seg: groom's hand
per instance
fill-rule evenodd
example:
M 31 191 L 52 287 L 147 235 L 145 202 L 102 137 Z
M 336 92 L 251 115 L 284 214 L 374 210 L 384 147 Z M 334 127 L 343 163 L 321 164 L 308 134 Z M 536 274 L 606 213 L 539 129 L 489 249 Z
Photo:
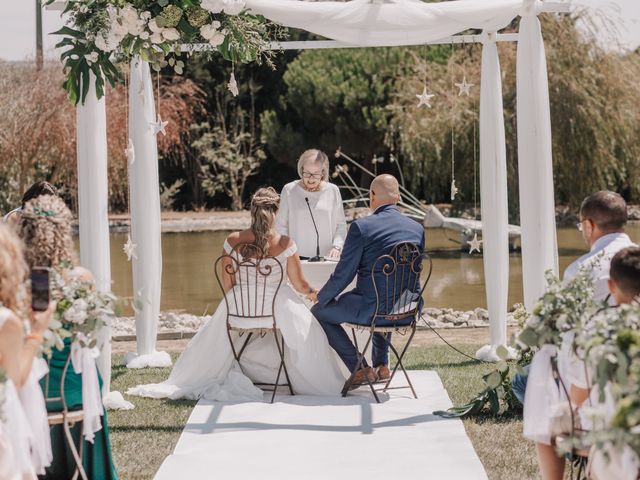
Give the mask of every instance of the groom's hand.
M 318 290 L 312 288 L 310 292 L 307 295 L 307 299 L 314 303 L 314 304 L 318 302 L 318 296 L 317 298 L 318 292 Z

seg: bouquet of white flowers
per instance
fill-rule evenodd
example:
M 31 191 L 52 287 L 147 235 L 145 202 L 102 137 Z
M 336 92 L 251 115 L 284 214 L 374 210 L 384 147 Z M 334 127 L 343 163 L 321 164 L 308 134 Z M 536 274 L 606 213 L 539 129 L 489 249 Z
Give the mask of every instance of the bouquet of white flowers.
M 75 342 L 79 342 L 81 346 L 93 348 L 97 343 L 98 332 L 105 326 L 109 326 L 116 315 L 114 311 L 115 297 L 110 293 L 105 293 L 97 291 L 92 283 L 75 279 L 66 281 L 57 273 L 52 276 L 54 296 L 57 300 L 57 305 L 55 314 L 46 333 L 43 348 L 46 354 L 50 354 L 53 347 L 60 350 L 64 348 L 64 338 L 71 338 Z

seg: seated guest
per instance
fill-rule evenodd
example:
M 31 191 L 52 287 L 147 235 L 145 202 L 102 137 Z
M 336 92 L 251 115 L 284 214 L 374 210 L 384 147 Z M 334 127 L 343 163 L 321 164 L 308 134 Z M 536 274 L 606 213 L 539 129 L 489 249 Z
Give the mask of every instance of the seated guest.
M 611 260 L 610 275 L 608 283 L 611 294 L 617 305 L 638 302 L 640 294 L 640 247 L 635 246 L 633 247 L 628 247 L 618 252 Z
M 582 267 L 588 270 L 594 281 L 594 300 L 613 303 L 614 299 L 609 294 L 609 274 L 612 257 L 622 249 L 634 245 L 624 231 L 627 220 L 627 209 L 625 200 L 617 193 L 608 191 L 599 191 L 584 199 L 580 209 L 580 221 L 578 225 L 586 244 L 590 247 L 590 252 L 584 255 L 567 267 L 564 276 L 565 281 L 574 277 Z M 588 391 L 579 385 L 574 385 L 576 372 L 584 370 L 583 364 L 572 353 L 573 335 L 565 335 L 559 354 L 558 364 L 567 370 L 559 372 L 570 384 L 570 397 L 572 405 L 579 406 L 588 395 Z M 536 442 L 538 458 L 543 480 L 557 479 L 562 480 L 564 473 L 565 458 L 557 456 L 554 446 Z M 527 397 L 535 398 L 537 394 L 526 394 L 526 376 L 516 375 L 513 382 L 513 391 L 520 400 L 524 399 L 526 408 Z
M 3 218 L 3 223 L 17 224 L 21 212 L 25 205 L 28 201 L 41 195 L 57 195 L 57 192 L 54 186 L 45 181 L 40 181 L 33 184 L 23 195 L 21 203 L 21 206 L 14 209 L 7 213 Z
M 563 279 L 567 281 L 575 276 L 581 267 L 588 268 L 594 281 L 594 301 L 607 301 L 611 304 L 614 300 L 609 297 L 609 290 L 608 283 L 611 258 L 621 249 L 634 245 L 625 231 L 625 226 L 627 222 L 627 206 L 625 201 L 618 193 L 607 191 L 599 191 L 586 198 L 582 203 L 579 215 L 580 221 L 577 225 L 590 251 L 570 264 L 565 271 Z M 527 375 L 515 375 L 512 384 L 513 392 L 520 401 L 524 403 Z
M 27 271 L 27 267 L 24 260 L 22 243 L 12 230 L 0 224 L 0 328 L 0 367 L 5 373 L 7 378 L 4 388 L 2 407 L 3 414 L 0 418 L 0 478 L 32 478 L 34 474 L 43 472 L 43 468 L 50 462 L 51 452 L 45 406 L 40 392 L 40 403 L 30 402 L 29 406 L 34 405 L 41 407 L 41 412 L 26 410 L 19 397 L 21 389 L 29 382 L 33 364 L 40 352 L 44 333 L 53 315 L 54 304 L 45 312 L 31 312 L 30 333 L 25 336 L 22 320 L 18 313 L 27 310 L 26 305 L 22 304 L 24 297 L 24 287 Z M 44 419 L 45 429 L 34 429 L 38 420 Z
M 21 214 L 20 225 L 20 233 L 26 245 L 26 259 L 29 266 L 44 266 L 59 274 L 63 280 L 75 279 L 89 283 L 94 281 L 91 273 L 78 266 L 74 248 L 71 227 L 72 215 L 62 199 L 56 196 L 44 195 L 28 201 Z M 72 427 L 74 438 L 83 434 L 83 466 L 88 478 L 109 480 L 118 478 L 112 461 L 106 414 L 100 401 L 98 412 L 84 404 L 83 391 L 83 374 L 78 374 L 71 366 L 66 373 L 64 389 L 66 403 L 70 410 L 83 409 L 85 414 L 84 421 Z M 72 478 L 75 468 L 75 464 L 61 425 L 53 425 L 51 429 L 51 440 L 53 451 L 53 463 L 46 471 L 45 479 Z M 50 362 L 50 370 L 47 397 L 55 397 L 60 395 L 60 383 L 65 362 L 70 353 L 71 343 L 69 339 L 65 339 L 63 350 L 54 350 Z M 59 410 L 60 406 L 50 404 L 46 407 L 51 411 Z M 96 398 L 101 399 L 99 390 Z M 88 431 L 83 424 L 90 426 Z
M 424 227 L 420 224 L 402 214 L 397 205 L 400 199 L 399 186 L 396 178 L 390 175 L 379 175 L 371 184 L 369 196 L 372 215 L 355 221 L 350 226 L 341 257 L 335 270 L 326 284 L 317 294 L 317 302 L 311 310 L 326 332 L 329 343 L 352 373 L 358 364 L 358 352 L 341 324 L 346 322 L 365 325 L 370 324 L 376 307 L 376 297 L 371 278 L 371 271 L 378 257 L 388 253 L 397 244 L 403 242 L 411 242 L 424 250 Z M 382 334 L 376 333 L 373 338 L 372 367 L 366 366 L 358 371 L 353 379 L 353 384 L 362 383 L 367 379 L 371 381 L 388 379 L 390 375 L 388 364 L 388 343 L 390 335 L 385 339 Z M 356 288 L 341 295 L 340 294 L 352 281 L 357 276 Z
M 335 258 L 340 256 L 347 230 L 341 195 L 338 187 L 328 182 L 329 170 L 329 160 L 326 154 L 319 150 L 312 149 L 304 152 L 300 157 L 298 163 L 298 173 L 301 179 L 286 184 L 281 191 L 280 207 L 276 223 L 276 230 L 282 235 L 288 236 L 297 244 L 299 254 L 302 259 L 309 258 L 316 256 L 318 241 L 313 223 L 314 219 L 319 235 L 319 255 L 323 257 Z M 313 214 L 312 220 L 309 208 Z

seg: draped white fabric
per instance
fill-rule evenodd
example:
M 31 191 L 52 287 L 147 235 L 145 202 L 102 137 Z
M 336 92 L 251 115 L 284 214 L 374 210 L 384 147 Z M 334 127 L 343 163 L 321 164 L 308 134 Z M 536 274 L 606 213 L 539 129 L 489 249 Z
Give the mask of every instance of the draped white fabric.
M 162 263 L 158 162 L 157 143 L 155 134 L 151 125 L 156 119 L 152 80 L 148 63 L 134 57 L 131 63 L 129 95 L 129 137 L 134 147 L 134 161 L 129 164 L 129 181 L 131 224 L 131 239 L 136 246 L 133 258 L 133 285 L 136 328 L 137 354 L 127 354 L 127 366 L 137 368 L 148 366 L 170 366 L 171 362 L 169 354 L 155 352 L 160 304 Z
M 107 149 L 105 96 L 98 100 L 94 90 L 95 75 L 90 72 L 91 84 L 84 104 L 79 104 L 77 108 L 77 157 L 78 179 L 78 206 L 81 265 L 91 271 L 94 276 L 97 289 L 106 293 L 111 290 L 110 250 L 109 245 Z M 111 358 L 110 327 L 105 327 L 101 333 L 102 349 L 97 364 L 103 379 L 103 395 L 107 395 L 110 389 L 111 367 Z
M 437 3 L 425 3 L 418 0 L 389 0 L 384 3 L 375 3 L 370 0 L 354 0 L 347 2 L 307 2 L 295 0 L 247 0 L 246 5 L 252 12 L 260 14 L 277 23 L 291 27 L 303 29 L 329 38 L 361 46 L 390 46 L 419 44 L 443 38 L 471 28 L 495 31 L 505 27 L 518 15 L 522 4 L 522 0 L 460 0 Z
M 546 270 L 558 271 L 557 241 L 555 217 L 550 114 L 547 72 L 544 45 L 539 21 L 536 14 L 533 2 L 529 2 L 529 7 L 521 19 L 517 55 L 517 124 L 521 236 L 523 281 L 525 306 L 530 312 L 539 297 L 544 293 L 545 285 L 544 274 Z
M 78 342 L 73 342 L 71 346 L 71 360 L 74 371 L 78 374 L 82 374 L 83 435 L 86 441 L 93 443 L 96 432 L 102 429 L 101 417 L 104 413 L 95 361 L 97 354 L 96 349 L 81 347 Z
M 494 34 L 488 34 L 483 45 L 482 56 L 480 106 L 480 184 L 482 223 L 483 253 L 487 304 L 489 313 L 491 345 L 487 345 L 478 351 L 476 356 L 484 360 L 498 360 L 495 350 L 499 345 L 506 345 L 506 324 L 509 260 L 508 237 L 507 178 L 505 136 L 502 94 L 501 71 Z

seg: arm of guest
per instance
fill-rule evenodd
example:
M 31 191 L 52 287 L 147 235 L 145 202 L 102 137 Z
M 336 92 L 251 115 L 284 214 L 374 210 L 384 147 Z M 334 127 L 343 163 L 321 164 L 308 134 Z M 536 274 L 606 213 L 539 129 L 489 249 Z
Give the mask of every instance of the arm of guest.
M 318 293 L 318 302 L 322 307 L 338 296 L 353 280 L 357 273 L 364 247 L 362 234 L 357 222 L 353 222 L 350 227 L 344 245 L 343 251 L 334 271 L 327 282 Z
M 276 231 L 282 235 L 289 236 L 289 209 L 288 190 L 286 184 L 282 189 L 280 195 L 280 201 L 275 227 L 276 227 Z
M 347 234 L 347 225 L 341 195 L 339 189 L 335 188 L 335 197 L 332 217 L 335 219 L 336 227 L 332 242 L 332 246 L 339 249 L 343 248 L 345 242 L 345 238 Z

